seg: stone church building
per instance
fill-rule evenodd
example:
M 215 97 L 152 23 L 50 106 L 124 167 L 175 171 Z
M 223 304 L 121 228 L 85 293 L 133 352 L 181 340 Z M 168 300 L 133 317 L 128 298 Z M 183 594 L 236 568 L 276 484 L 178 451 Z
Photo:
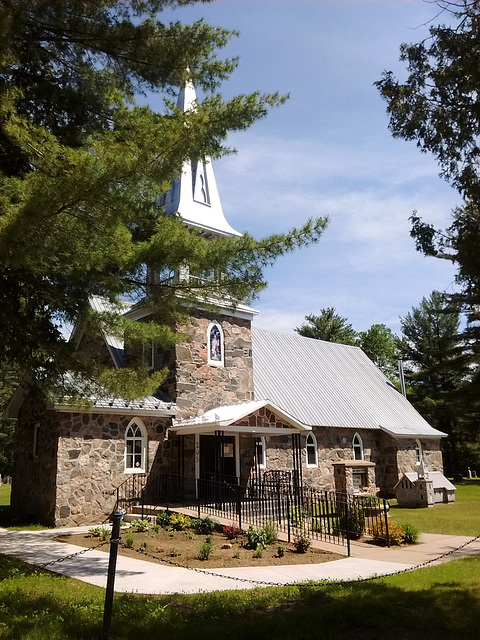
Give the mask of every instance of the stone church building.
M 154 368 L 168 367 L 169 374 L 156 395 L 131 402 L 118 398 L 94 399 L 88 410 L 69 405 L 67 401 L 51 401 L 32 387 L 20 387 L 7 408 L 6 417 L 17 417 L 16 441 L 11 503 L 14 516 L 64 527 L 103 521 L 115 507 L 115 489 L 133 477 L 150 478 L 161 474 L 244 483 L 281 473 L 308 487 L 389 497 L 401 476 L 415 471 L 422 460 L 429 471 L 442 471 L 440 439 L 446 435 L 431 427 L 359 348 L 254 328 L 251 323 L 258 311 L 244 304 L 217 303 L 215 312 L 193 308 L 187 325 L 177 327 L 192 338 L 165 351 L 152 348 L 151 363 Z M 228 224 L 222 209 L 211 162 L 187 163 L 162 203 L 168 213 L 180 215 L 187 226 L 200 229 L 207 237 L 241 235 Z M 80 348 L 95 354 L 98 359 L 121 368 L 126 353 L 122 341 L 107 335 L 99 342 L 78 326 L 71 335 Z M 189 85 L 179 95 L 179 107 L 190 109 L 196 94 Z M 128 318 L 146 320 L 149 311 L 140 303 L 125 310 Z M 94 310 L 105 310 L 105 301 L 91 300 Z

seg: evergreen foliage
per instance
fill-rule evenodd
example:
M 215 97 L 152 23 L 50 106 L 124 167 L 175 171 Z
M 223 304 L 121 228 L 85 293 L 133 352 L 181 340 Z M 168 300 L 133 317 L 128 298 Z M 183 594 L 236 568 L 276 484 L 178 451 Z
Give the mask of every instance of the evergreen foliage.
M 357 334 L 346 318 L 337 314 L 335 308 L 332 307 L 321 310 L 319 315 L 310 314 L 305 317 L 306 322 L 299 327 L 295 328 L 295 331 L 302 336 L 326 341 L 351 345 L 356 345 L 357 341 Z
M 65 341 L 61 326 L 86 317 L 90 328 L 116 335 L 128 330 L 130 338 L 145 343 L 152 340 L 166 346 L 184 338 L 170 329 L 192 300 L 250 300 L 265 286 L 263 268 L 283 254 L 319 239 L 327 219 L 312 220 L 285 235 L 277 235 L 258 241 L 249 236 L 207 240 L 184 226 L 180 219 L 164 215 L 157 203 L 187 159 L 215 158 L 230 151 L 224 143 L 229 132 L 244 129 L 285 100 L 284 95 L 252 93 L 224 102 L 215 90 L 236 66 L 236 60 L 222 60 L 216 55 L 234 33 L 199 22 L 189 25 L 161 22 L 161 10 L 201 0 L 99 0 L 91 3 L 80 0 L 1 0 L 0 5 L 0 365 L 15 366 L 49 382 L 64 380 L 64 371 L 79 372 L 84 380 L 100 380 L 111 392 L 129 398 L 154 392 L 162 376 L 132 373 L 132 386 L 126 382 L 128 372 L 112 373 Z M 155 313 L 156 322 L 148 326 L 118 318 L 120 313 L 100 314 L 89 310 L 90 296 L 101 296 L 115 305 L 121 299 L 144 300 Z M 209 93 L 196 109 L 185 113 L 175 107 L 171 97 L 187 79 Z M 217 281 L 174 282 L 170 275 L 187 262 L 194 272 L 210 271 L 223 274 Z M 135 102 L 136 95 L 158 93 L 163 100 L 159 112 Z M 157 282 L 146 286 L 146 263 L 159 274 Z
M 398 81 L 390 71 L 385 72 L 382 79 L 376 83 L 381 95 L 388 103 L 387 110 L 390 116 L 390 129 L 394 137 L 414 140 L 421 151 L 432 153 L 438 162 L 442 176 L 456 188 L 464 200 L 464 204 L 454 210 L 451 224 L 446 230 L 437 230 L 414 212 L 411 218 L 412 226 L 411 235 L 415 240 L 417 249 L 428 255 L 451 261 L 457 269 L 456 281 L 459 286 L 459 292 L 449 296 L 450 301 L 465 315 L 465 327 L 462 331 L 461 349 L 456 359 L 450 361 L 449 365 L 460 373 L 468 363 L 470 375 L 456 386 L 457 401 L 467 405 L 475 415 L 474 420 L 478 428 L 480 408 L 480 262 L 478 258 L 478 247 L 480 236 L 480 177 L 479 168 L 480 146 L 480 67 L 478 63 L 480 51 L 480 4 L 470 0 L 436 0 L 442 11 L 438 14 L 449 23 L 430 27 L 430 37 L 417 44 L 402 44 L 400 59 L 407 65 L 408 77 L 405 82 Z
M 401 320 L 402 334 L 399 346 L 406 363 L 406 373 L 409 389 L 409 398 L 417 409 L 432 426 L 449 435 L 442 443 L 446 473 L 451 474 L 460 471 L 475 461 L 475 448 L 478 455 L 480 442 L 475 447 L 476 435 L 475 422 L 472 418 L 471 408 L 459 399 L 458 392 L 470 377 L 470 371 L 467 363 L 460 367 L 463 339 L 460 329 L 460 316 L 458 307 L 453 306 L 444 294 L 434 291 L 429 298 L 423 298 L 419 306 L 414 308 Z

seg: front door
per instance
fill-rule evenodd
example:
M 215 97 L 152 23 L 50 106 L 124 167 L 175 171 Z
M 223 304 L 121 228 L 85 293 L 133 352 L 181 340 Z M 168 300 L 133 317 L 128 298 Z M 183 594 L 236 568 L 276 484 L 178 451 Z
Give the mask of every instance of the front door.
M 234 482 L 236 478 L 236 461 L 235 436 L 200 435 L 200 478 L 206 480 L 216 480 L 221 481 Z

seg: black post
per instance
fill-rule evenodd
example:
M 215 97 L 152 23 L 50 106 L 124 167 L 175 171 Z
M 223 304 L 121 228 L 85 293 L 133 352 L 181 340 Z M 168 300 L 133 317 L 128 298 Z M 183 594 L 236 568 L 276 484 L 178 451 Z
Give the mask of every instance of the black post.
M 287 506 L 286 510 L 287 514 L 287 525 L 288 541 L 290 544 L 291 540 L 290 519 L 290 494 L 289 489 L 286 494 L 286 500 Z
M 113 520 L 112 533 L 110 541 L 110 551 L 105 598 L 103 624 L 103 629 L 102 640 L 108 640 L 110 635 L 114 587 L 116 565 L 118 550 L 120 527 L 122 517 L 122 513 L 118 508 L 113 515 Z
M 349 520 L 350 516 L 349 512 L 348 495 L 345 502 L 345 525 L 347 544 L 347 551 L 349 558 L 350 556 L 350 533 Z
M 388 517 L 387 502 L 384 498 L 383 501 L 383 507 L 385 523 L 386 535 L 388 549 L 390 546 L 389 530 L 388 523 Z

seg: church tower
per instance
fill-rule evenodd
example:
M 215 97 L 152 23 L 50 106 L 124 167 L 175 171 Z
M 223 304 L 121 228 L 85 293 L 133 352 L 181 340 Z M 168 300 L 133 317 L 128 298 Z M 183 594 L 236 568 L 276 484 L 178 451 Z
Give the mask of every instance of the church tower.
M 188 322 L 175 329 L 192 337 L 188 340 L 167 351 L 155 355 L 155 369 L 167 367 L 170 372 L 162 389 L 180 410 L 179 417 L 189 417 L 223 405 L 231 405 L 253 400 L 253 379 L 251 325 L 252 319 L 259 312 L 240 302 L 233 309 L 230 301 L 217 300 L 216 311 L 206 310 L 201 303 L 192 308 Z M 159 202 L 164 208 L 167 214 L 180 216 L 188 227 L 199 229 L 206 238 L 242 236 L 226 220 L 218 191 L 211 159 L 186 162 L 179 177 L 174 180 L 171 188 Z M 192 84 L 188 83 L 180 90 L 177 106 L 185 111 L 196 109 L 196 94 Z M 191 278 L 187 267 L 177 276 L 181 279 Z

